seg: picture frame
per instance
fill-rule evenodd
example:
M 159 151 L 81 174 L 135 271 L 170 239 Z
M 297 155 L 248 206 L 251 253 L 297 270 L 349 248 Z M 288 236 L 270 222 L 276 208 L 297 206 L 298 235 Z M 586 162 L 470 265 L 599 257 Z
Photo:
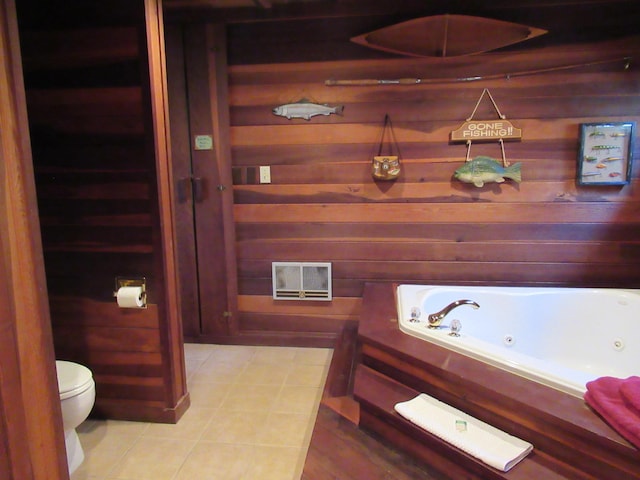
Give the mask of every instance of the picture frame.
M 633 150 L 635 126 L 635 122 L 609 122 L 605 123 L 580 123 L 580 141 L 577 172 L 577 185 L 624 185 L 630 182 L 633 159 Z

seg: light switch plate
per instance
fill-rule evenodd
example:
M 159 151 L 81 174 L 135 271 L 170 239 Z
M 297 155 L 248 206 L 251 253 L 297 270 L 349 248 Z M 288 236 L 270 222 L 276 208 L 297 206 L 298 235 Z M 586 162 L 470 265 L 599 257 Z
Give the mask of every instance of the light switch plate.
M 271 183 L 271 177 L 270 166 L 260 166 L 259 169 L 260 179 L 260 183 L 263 184 L 267 183 Z

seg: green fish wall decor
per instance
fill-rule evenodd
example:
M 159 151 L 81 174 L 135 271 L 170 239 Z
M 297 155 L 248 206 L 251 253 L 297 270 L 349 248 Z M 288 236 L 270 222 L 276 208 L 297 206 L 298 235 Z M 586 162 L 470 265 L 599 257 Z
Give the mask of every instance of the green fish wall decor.
M 521 163 L 517 163 L 508 167 L 503 167 L 501 163 L 490 157 L 484 156 L 479 156 L 465 163 L 465 165 L 457 169 L 454 174 L 455 178 L 462 182 L 474 184 L 477 187 L 481 187 L 486 183 L 502 183 L 507 178 L 519 183 L 521 182 Z

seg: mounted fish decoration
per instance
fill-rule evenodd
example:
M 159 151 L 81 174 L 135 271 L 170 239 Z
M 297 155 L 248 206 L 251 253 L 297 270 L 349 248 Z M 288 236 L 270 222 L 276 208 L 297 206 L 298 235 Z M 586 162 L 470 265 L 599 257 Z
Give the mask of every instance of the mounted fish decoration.
M 521 181 L 521 163 L 516 163 L 511 167 L 505 156 L 504 140 L 520 140 L 522 135 L 521 129 L 514 127 L 500 111 L 489 90 L 485 88 L 479 98 L 471 115 L 459 129 L 451 132 L 451 141 L 466 141 L 467 147 L 466 157 L 464 166 L 457 169 L 454 173 L 455 178 L 466 183 L 472 183 L 477 187 L 481 187 L 486 183 L 494 182 L 503 183 L 506 177 L 520 183 Z M 502 157 L 502 163 L 488 156 L 478 156 L 470 161 L 470 151 L 473 140 L 480 141 L 490 141 L 497 140 L 500 146 Z M 492 104 L 499 119 L 494 121 L 478 121 L 473 118 L 481 102 L 486 94 Z
M 455 171 L 454 177 L 460 181 L 467 183 L 472 183 L 477 187 L 481 187 L 486 183 L 496 182 L 497 183 L 503 183 L 506 177 L 519 183 L 521 182 L 521 163 L 517 163 L 507 167 L 503 167 L 500 162 L 486 156 L 479 156 L 467 162 Z
M 321 104 L 313 103 L 304 98 L 295 103 L 286 104 L 273 108 L 272 112 L 275 115 L 284 117 L 288 119 L 297 118 L 302 118 L 309 121 L 313 116 L 322 115 L 328 116 L 332 114 L 342 115 L 344 109 L 344 105 L 332 106 L 325 104 Z

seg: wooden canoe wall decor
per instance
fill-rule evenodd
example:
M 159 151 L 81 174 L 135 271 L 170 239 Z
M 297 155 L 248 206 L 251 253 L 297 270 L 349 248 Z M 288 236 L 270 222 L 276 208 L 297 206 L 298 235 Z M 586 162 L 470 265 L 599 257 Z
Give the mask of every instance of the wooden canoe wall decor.
M 419 18 L 396 24 L 351 38 L 354 43 L 387 52 L 418 57 L 451 57 L 483 53 L 537 37 L 546 33 L 546 30 L 504 21 L 474 16 L 446 14 Z

